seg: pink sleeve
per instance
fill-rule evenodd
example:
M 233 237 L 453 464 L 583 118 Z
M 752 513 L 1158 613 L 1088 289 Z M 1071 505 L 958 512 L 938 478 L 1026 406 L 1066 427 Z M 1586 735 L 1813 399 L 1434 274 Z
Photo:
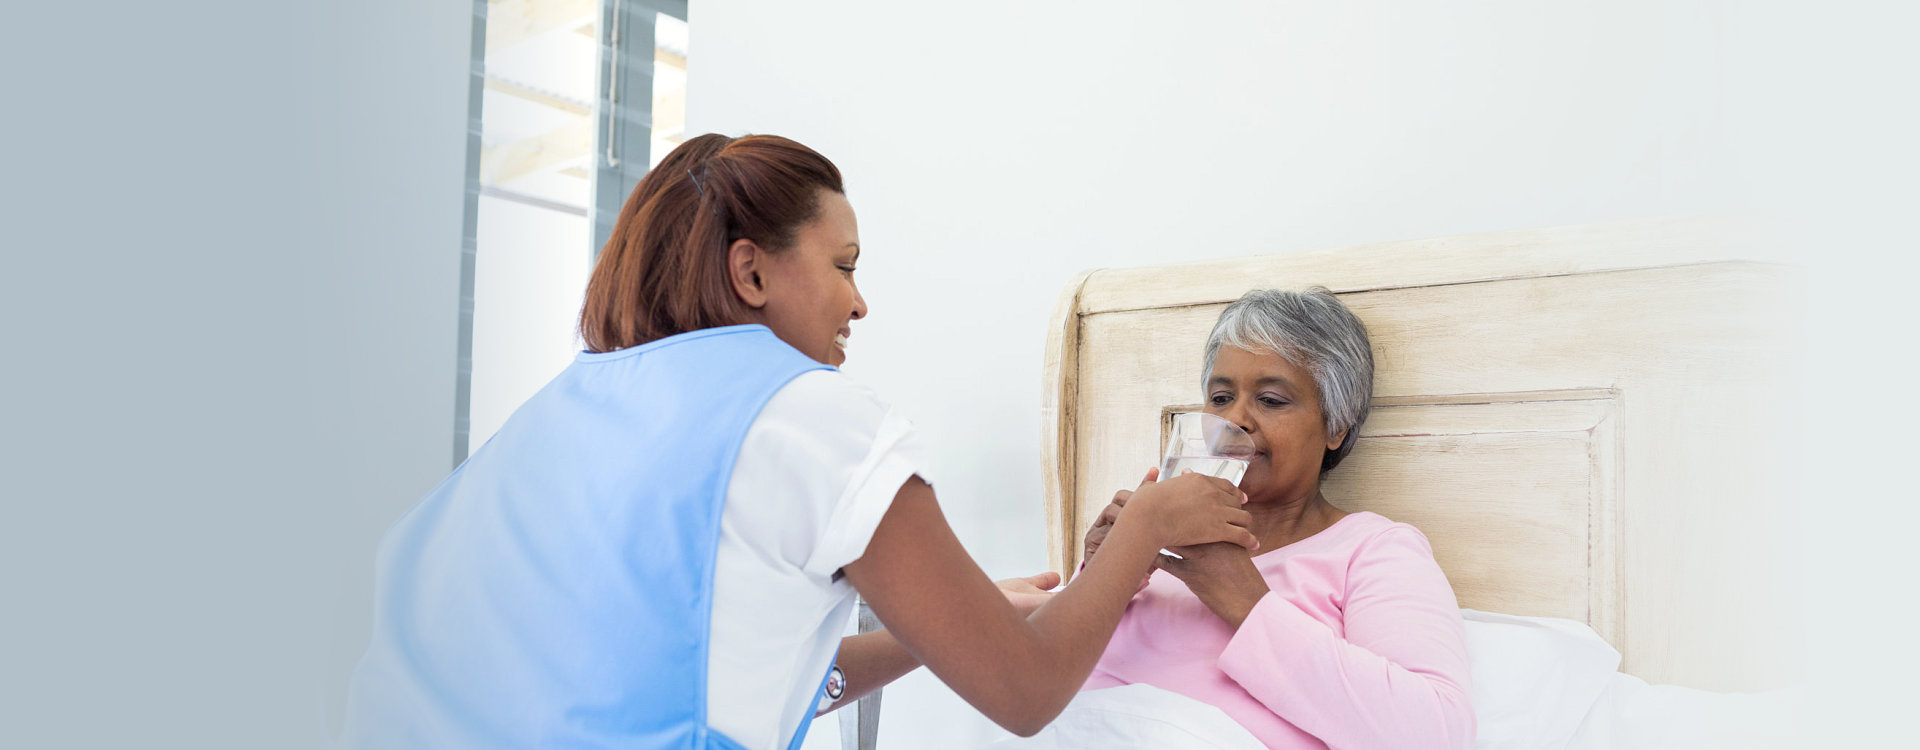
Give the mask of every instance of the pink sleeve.
M 1424 537 L 1409 527 L 1395 526 L 1362 542 L 1348 571 L 1344 639 L 1279 595 L 1269 594 L 1258 602 L 1219 658 L 1218 667 L 1275 714 L 1334 748 L 1471 748 L 1476 727 L 1469 699 L 1469 672 L 1463 626 L 1455 598 Z

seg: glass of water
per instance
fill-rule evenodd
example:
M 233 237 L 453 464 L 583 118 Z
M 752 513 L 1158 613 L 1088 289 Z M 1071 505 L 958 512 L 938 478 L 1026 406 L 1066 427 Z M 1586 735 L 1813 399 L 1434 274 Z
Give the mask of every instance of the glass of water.
M 1255 453 L 1254 444 L 1249 434 L 1229 420 L 1201 412 L 1188 412 L 1174 415 L 1170 434 L 1159 475 L 1161 479 L 1173 478 L 1188 470 L 1238 483 Z

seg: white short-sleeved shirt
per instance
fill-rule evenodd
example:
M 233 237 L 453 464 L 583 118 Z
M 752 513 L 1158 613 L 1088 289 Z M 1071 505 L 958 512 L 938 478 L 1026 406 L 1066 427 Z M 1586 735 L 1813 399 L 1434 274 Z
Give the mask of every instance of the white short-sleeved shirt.
M 846 579 L 832 580 L 840 567 L 859 559 L 899 488 L 914 474 L 926 478 L 921 450 L 910 424 L 868 389 L 835 370 L 815 370 L 796 377 L 770 399 L 747 432 L 730 479 L 716 559 L 708 677 L 708 724 L 750 750 L 784 750 L 812 703 L 852 613 L 855 593 Z

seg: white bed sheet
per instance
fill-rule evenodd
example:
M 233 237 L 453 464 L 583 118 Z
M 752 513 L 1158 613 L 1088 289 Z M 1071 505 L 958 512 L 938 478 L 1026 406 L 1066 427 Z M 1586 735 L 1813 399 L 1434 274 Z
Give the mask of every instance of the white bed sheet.
M 1475 747 L 1479 750 L 1647 750 L 1780 749 L 1806 747 L 1805 690 L 1796 688 L 1763 693 L 1731 694 L 1652 684 L 1616 671 L 1619 654 L 1582 623 L 1548 618 L 1530 618 L 1466 611 L 1476 715 L 1481 731 Z M 1031 738 L 1008 737 L 988 746 L 988 750 L 1262 750 L 1260 742 L 1216 707 L 1150 685 L 1131 685 L 1080 693 L 1051 725 Z

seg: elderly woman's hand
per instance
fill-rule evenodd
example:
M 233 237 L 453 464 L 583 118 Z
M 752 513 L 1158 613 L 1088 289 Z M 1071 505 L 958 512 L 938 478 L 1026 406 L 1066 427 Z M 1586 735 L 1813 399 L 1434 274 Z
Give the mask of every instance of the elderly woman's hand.
M 1251 559 L 1252 554 L 1248 549 L 1233 543 L 1220 542 L 1172 549 L 1180 559 L 1163 554 L 1158 557 L 1155 566 L 1179 578 L 1211 611 L 1237 630 L 1255 605 L 1270 590 L 1265 580 Z
M 1049 571 L 1025 577 L 1004 579 L 994 582 L 1002 593 L 1022 616 L 1028 616 L 1047 602 L 1054 595 L 1051 590 L 1060 585 L 1061 577 L 1059 573 Z

